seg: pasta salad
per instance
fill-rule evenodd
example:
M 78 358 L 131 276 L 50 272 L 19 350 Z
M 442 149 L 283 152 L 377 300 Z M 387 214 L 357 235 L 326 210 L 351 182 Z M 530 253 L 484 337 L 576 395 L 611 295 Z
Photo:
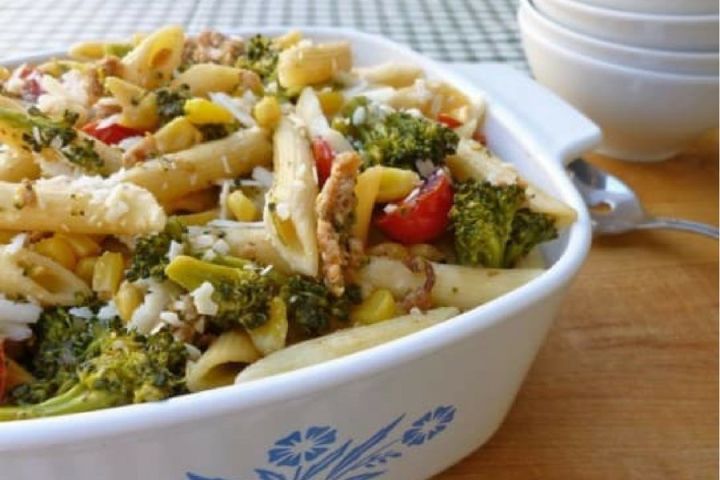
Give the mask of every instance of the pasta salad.
M 353 65 L 352 46 L 344 41 L 315 43 L 296 30 L 275 38 L 258 35 L 243 39 L 210 31 L 191 37 L 178 27 L 168 27 L 121 42 L 86 42 L 73 46 L 66 57 L 0 71 L 0 421 L 65 414 L 157 400 L 260 378 L 343 356 L 426 328 L 483 304 L 533 279 L 544 270 L 537 246 L 554 238 L 576 219 L 574 210 L 529 182 L 487 148 L 481 129 L 485 106 L 410 64 L 390 63 L 361 68 Z

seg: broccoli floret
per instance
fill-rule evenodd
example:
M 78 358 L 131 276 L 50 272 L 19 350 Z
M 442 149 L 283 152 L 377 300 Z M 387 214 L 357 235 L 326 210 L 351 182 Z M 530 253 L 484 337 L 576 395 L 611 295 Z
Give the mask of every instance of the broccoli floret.
M 166 88 L 162 88 L 155 90 L 158 117 L 161 125 L 164 125 L 172 120 L 185 114 L 184 109 L 185 101 L 191 98 L 191 93 L 188 85 L 183 84 L 174 89 Z
M 167 222 L 164 230 L 157 234 L 141 237 L 136 240 L 134 252 L 132 256 L 130 266 L 125 272 L 125 276 L 128 280 L 133 281 L 143 278 L 153 278 L 159 281 L 165 280 L 165 275 L 164 270 L 168 263 L 168 251 L 172 242 L 181 243 L 188 229 L 178 220 L 172 217 Z
M 95 150 L 93 140 L 86 138 L 60 149 L 68 161 L 76 165 L 86 172 L 94 174 L 100 174 L 104 166 L 104 162 Z
M 294 275 L 288 279 L 287 283 L 282 287 L 282 296 L 287 306 L 288 316 L 289 321 L 299 326 L 306 335 L 313 336 L 318 336 L 328 331 L 334 321 L 348 322 L 351 307 L 361 302 L 359 287 L 353 285 L 349 285 L 342 296 L 336 298 L 323 283 L 313 278 L 300 275 Z
M 458 259 L 462 264 L 479 265 L 494 268 L 511 268 L 538 243 L 554 238 L 557 234 L 553 219 L 549 216 L 533 212 L 526 208 L 521 208 L 526 199 L 524 189 L 518 185 L 493 185 L 488 182 L 469 180 L 456 185 L 454 204 L 449 214 L 455 238 L 455 248 Z
M 54 143 L 59 143 L 60 148 L 70 145 L 77 137 L 77 133 L 73 128 L 78 118 L 78 114 L 65 109 L 62 120 L 53 120 L 35 107 L 28 108 L 28 115 L 25 117 L 28 130 L 23 134 L 22 138 L 35 152 L 39 152 L 44 148 L 49 147 Z M 16 112 L 16 115 L 22 116 L 22 114 Z
M 503 266 L 505 247 L 510 236 L 514 216 L 525 200 L 524 190 L 518 185 L 504 185 L 494 186 L 489 183 L 470 180 L 456 185 L 453 206 L 449 214 L 455 237 L 455 248 L 459 263 L 474 265 L 482 264 L 487 267 L 499 268 Z
M 521 208 L 514 216 L 511 233 L 505 249 L 503 265 L 508 268 L 512 268 L 536 246 L 541 243 L 557 238 L 558 234 L 554 219 L 550 216 L 546 214 L 532 211 L 526 208 Z
M 246 44 L 244 54 L 238 58 L 237 66 L 243 68 L 250 70 L 258 74 L 264 82 L 272 81 L 276 76 L 279 50 L 273 43 L 272 39 L 263 35 L 257 34 L 249 39 Z
M 174 339 L 170 333 L 164 330 L 150 336 L 116 329 L 111 329 L 98 337 L 87 347 L 84 360 L 75 368 L 75 378 L 71 385 L 55 396 L 41 403 L 27 405 L 0 407 L 0 421 L 75 413 L 128 404 L 160 400 L 184 392 L 184 377 L 187 355 L 184 345 Z
M 430 161 L 434 164 L 442 164 L 446 156 L 455 153 L 459 138 L 454 131 L 439 123 L 420 116 L 416 116 L 405 112 L 394 112 L 387 114 L 374 112 L 365 97 L 357 97 L 344 107 L 340 115 L 333 120 L 333 127 L 345 135 L 362 154 L 364 168 L 374 165 L 382 165 L 413 170 L 417 170 L 416 162 L 420 160 Z
M 215 331 L 225 331 L 238 326 L 243 326 L 250 329 L 258 327 L 266 323 L 269 317 L 269 302 L 277 293 L 279 281 L 275 273 L 239 258 L 220 256 L 210 262 L 201 260 L 188 256 L 177 256 L 165 269 L 168 278 L 189 291 L 193 291 L 208 281 L 213 288 L 211 298 L 217 307 L 217 313 L 209 316 L 209 324 Z
M 46 148 L 53 148 L 60 152 L 71 163 L 76 165 L 86 172 L 93 174 L 102 173 L 104 163 L 94 148 L 94 141 L 88 138 L 81 138 L 74 127 L 79 115 L 68 110 L 64 112 L 63 118 L 58 120 L 52 119 L 35 107 L 29 107 L 27 114 L 17 111 L 0 108 L 0 119 L 15 131 L 27 148 L 35 152 L 40 152 Z
M 196 126 L 203 136 L 203 141 L 210 141 L 224 138 L 239 129 L 239 124 L 235 123 L 230 124 L 214 123 L 210 124 L 200 125 Z
M 35 339 L 32 343 L 32 356 L 27 367 L 33 374 L 35 381 L 18 386 L 10 394 L 16 403 L 36 403 L 41 402 L 63 391 L 76 380 L 76 368 L 84 360 L 88 346 L 100 335 L 119 324 L 117 319 L 102 321 L 94 317 L 87 319 L 72 315 L 68 308 L 57 307 L 52 309 L 45 310 L 34 326 Z

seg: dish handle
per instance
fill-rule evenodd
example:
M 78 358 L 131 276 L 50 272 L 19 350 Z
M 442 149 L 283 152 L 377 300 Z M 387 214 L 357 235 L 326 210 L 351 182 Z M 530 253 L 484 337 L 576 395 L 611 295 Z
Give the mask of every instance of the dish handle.
M 449 63 L 448 67 L 469 80 L 505 108 L 506 112 L 532 142 L 537 149 L 541 150 L 552 158 L 560 158 L 565 165 L 598 145 L 602 137 L 601 130 L 589 119 L 559 97 L 521 72 L 507 65 L 494 63 Z

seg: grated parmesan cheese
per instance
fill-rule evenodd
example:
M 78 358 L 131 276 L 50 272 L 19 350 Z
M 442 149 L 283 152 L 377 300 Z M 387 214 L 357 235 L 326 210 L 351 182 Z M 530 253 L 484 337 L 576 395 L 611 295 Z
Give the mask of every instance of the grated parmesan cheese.
M 38 304 L 23 302 L 18 302 L 6 299 L 4 295 L 0 293 L 0 344 L 4 338 L 16 341 L 25 340 L 33 334 L 28 325 L 36 322 L 42 313 L 42 309 Z
M 270 188 L 272 185 L 274 176 L 272 172 L 266 168 L 259 166 L 254 167 L 251 175 L 253 179 L 266 188 Z
M 219 307 L 211 298 L 214 292 L 214 288 L 210 282 L 205 281 L 196 289 L 189 293 L 192 298 L 194 305 L 198 313 L 205 315 L 216 315 Z

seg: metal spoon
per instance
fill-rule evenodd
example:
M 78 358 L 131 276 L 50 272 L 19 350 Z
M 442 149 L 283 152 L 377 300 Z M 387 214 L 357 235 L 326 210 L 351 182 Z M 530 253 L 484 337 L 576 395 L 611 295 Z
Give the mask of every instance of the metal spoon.
M 718 239 L 718 228 L 710 225 L 686 220 L 671 218 L 650 216 L 644 210 L 635 192 L 618 178 L 600 169 L 581 159 L 576 159 L 567 166 L 568 170 L 575 185 L 591 211 L 594 234 L 619 234 L 634 230 L 655 229 L 675 229 L 704 235 Z

